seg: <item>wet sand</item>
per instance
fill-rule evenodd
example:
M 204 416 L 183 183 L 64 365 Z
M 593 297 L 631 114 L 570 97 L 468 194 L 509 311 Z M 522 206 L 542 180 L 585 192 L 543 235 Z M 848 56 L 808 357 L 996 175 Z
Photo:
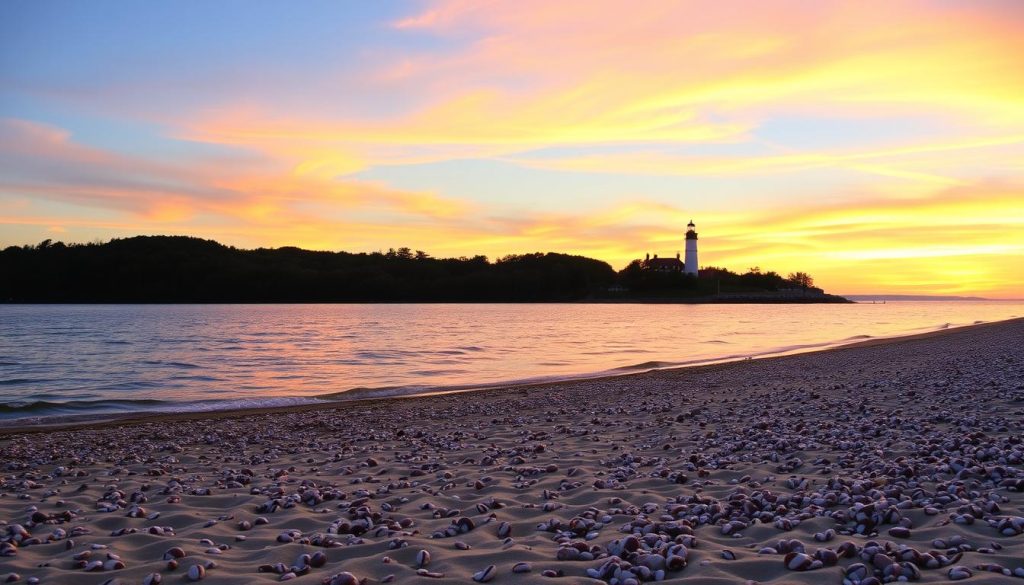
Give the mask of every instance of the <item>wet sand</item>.
M 658 580 L 691 583 L 872 583 L 885 581 L 1024 583 L 1024 319 L 792 356 L 573 382 L 469 393 L 271 410 L 166 415 L 57 429 L 6 429 L 0 440 L 0 581 L 15 573 L 22 582 L 99 584 L 115 578 L 123 583 L 203 581 L 225 583 L 467 582 L 635 583 Z

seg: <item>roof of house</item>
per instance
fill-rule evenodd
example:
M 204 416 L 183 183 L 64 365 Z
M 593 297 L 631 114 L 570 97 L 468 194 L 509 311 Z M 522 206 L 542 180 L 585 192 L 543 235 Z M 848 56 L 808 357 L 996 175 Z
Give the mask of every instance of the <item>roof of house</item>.
M 671 268 L 676 267 L 681 268 L 685 265 L 679 258 L 668 257 L 670 258 L 652 258 L 645 261 L 644 265 L 653 268 Z

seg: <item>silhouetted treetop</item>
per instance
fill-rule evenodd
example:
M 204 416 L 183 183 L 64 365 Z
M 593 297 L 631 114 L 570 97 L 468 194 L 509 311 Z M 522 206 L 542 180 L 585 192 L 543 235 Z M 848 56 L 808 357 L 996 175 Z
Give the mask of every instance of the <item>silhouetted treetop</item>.
M 814 279 L 808 274 L 804 272 L 795 272 L 788 275 L 787 280 L 794 285 L 806 289 L 813 287 L 814 283 Z

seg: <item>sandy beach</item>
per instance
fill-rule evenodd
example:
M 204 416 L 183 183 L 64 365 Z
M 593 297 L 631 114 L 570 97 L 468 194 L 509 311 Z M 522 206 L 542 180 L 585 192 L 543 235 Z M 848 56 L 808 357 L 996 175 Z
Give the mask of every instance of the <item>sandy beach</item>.
M 546 582 L 628 584 L 660 580 L 683 583 L 844 583 L 866 585 L 891 581 L 1024 583 L 1024 319 L 799 355 L 600 379 L 469 393 L 270 410 L 158 416 L 58 429 L 5 429 L 0 437 L 0 582 L 93 584 L 209 582 L 386 583 Z

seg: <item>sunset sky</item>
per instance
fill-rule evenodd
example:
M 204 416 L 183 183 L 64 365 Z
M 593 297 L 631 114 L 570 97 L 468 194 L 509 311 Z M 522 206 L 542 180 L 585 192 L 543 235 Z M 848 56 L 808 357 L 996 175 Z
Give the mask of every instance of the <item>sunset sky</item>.
M 646 253 L 676 254 L 689 218 L 699 225 L 701 265 L 810 272 L 828 291 L 840 293 L 976 294 L 997 298 L 1024 297 L 1024 3 L 1017 0 L 852 2 L 608 1 L 215 1 L 143 2 L 10 0 L 0 3 L 0 246 L 52 240 L 81 242 L 142 234 L 186 234 L 243 247 L 291 246 L 364 252 L 404 246 L 442 256 L 556 251 L 597 257 L 618 268 Z

